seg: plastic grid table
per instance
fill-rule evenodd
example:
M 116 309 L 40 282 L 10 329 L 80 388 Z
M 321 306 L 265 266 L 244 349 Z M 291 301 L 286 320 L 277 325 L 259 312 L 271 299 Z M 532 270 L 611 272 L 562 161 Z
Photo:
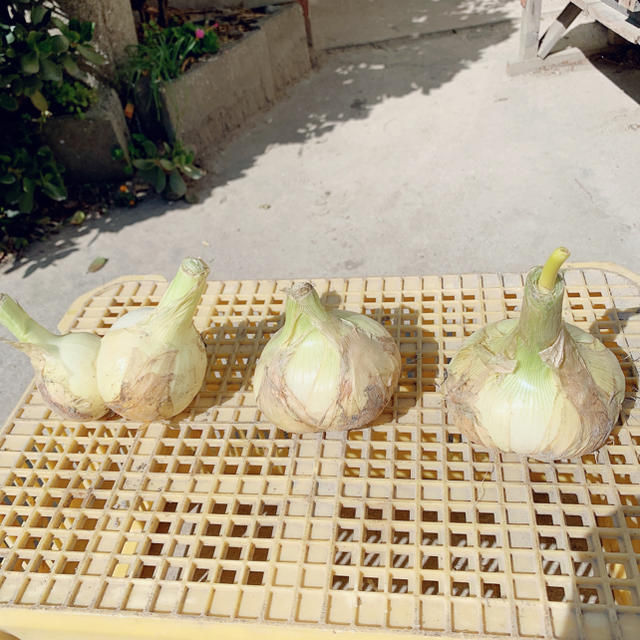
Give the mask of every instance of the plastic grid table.
M 206 382 L 190 409 L 170 423 L 135 424 L 120 420 L 65 424 L 48 410 L 32 385 L 0 434 L 0 629 L 23 640 L 89 638 L 239 638 L 267 630 L 280 638 L 322 638 L 333 631 L 374 637 L 385 632 L 420 634 L 428 638 L 568 638 L 637 640 L 640 633 L 640 413 L 633 400 L 638 383 L 634 362 L 640 352 L 640 294 L 637 277 L 613 265 L 576 265 L 566 270 L 565 316 L 581 327 L 596 332 L 619 358 L 629 385 L 621 423 L 599 453 L 553 464 L 522 460 L 512 455 L 493 455 L 463 439 L 456 428 L 447 424 L 439 387 L 446 363 L 466 336 L 484 323 L 518 314 L 523 275 L 473 275 L 317 280 L 313 282 L 328 304 L 370 314 L 389 328 L 400 344 L 403 365 L 399 387 L 389 407 L 373 427 L 342 434 L 289 436 L 261 419 L 249 386 L 255 363 L 265 341 L 280 325 L 287 281 L 210 282 L 194 320 L 205 333 L 210 362 Z M 111 283 L 78 300 L 64 317 L 59 329 L 105 331 L 117 317 L 134 307 L 157 303 L 167 284 L 161 277 L 129 278 Z

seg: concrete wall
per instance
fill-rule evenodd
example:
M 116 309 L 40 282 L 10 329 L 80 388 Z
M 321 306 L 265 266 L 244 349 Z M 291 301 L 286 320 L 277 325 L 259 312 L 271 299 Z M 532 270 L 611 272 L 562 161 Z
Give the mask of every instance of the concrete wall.
M 221 8 L 225 7 L 234 8 L 242 6 L 249 9 L 258 7 L 262 7 L 269 4 L 273 5 L 290 3 L 295 0 L 170 0 L 170 6 L 181 9 L 193 9 L 204 10 L 218 7 Z
M 210 146 L 222 143 L 227 135 L 241 125 L 250 117 L 273 102 L 278 92 L 297 80 L 311 69 L 303 16 L 299 5 L 293 4 L 266 18 L 261 29 L 252 32 L 208 60 L 197 63 L 186 74 L 166 85 L 163 91 L 165 110 L 164 124 L 168 131 L 198 152 L 205 152 Z
M 137 38 L 132 10 L 129 0 L 60 0 L 60 6 L 69 16 L 82 20 L 90 21 L 95 23 L 95 44 L 99 51 L 108 58 L 108 64 L 100 70 L 113 78 L 115 72 L 115 64 L 120 63 L 124 59 L 127 46 L 137 43 Z
M 42 132 L 42 137 L 51 148 L 55 156 L 65 167 L 65 181 L 74 182 L 99 182 L 119 180 L 124 177 L 124 162 L 114 160 L 111 156 L 111 150 L 114 145 L 118 145 L 126 152 L 129 133 L 118 96 L 113 89 L 102 87 L 100 91 L 98 104 L 91 108 L 82 118 L 70 115 L 54 117 L 48 120 Z

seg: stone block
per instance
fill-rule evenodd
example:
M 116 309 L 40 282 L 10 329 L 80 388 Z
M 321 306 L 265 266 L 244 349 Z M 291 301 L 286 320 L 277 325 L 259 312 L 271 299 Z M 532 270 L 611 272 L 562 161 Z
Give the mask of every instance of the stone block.
M 277 92 L 297 80 L 310 69 L 309 55 L 303 16 L 299 5 L 295 4 L 267 16 L 258 30 L 247 33 L 244 37 L 210 58 L 196 63 L 186 74 L 164 85 L 162 92 L 164 107 L 163 124 L 171 137 L 176 137 L 199 153 L 224 141 L 226 136 L 253 115 L 273 103 Z
M 111 156 L 111 150 L 114 145 L 118 145 L 126 151 L 129 138 L 128 130 L 119 99 L 114 90 L 106 88 L 100 88 L 98 103 L 82 117 L 68 115 L 54 117 L 47 121 L 42 133 L 42 138 L 51 148 L 55 156 L 66 168 L 65 180 L 69 182 L 92 182 L 115 181 L 125 177 L 122 162 L 114 160 Z
M 94 44 L 99 51 L 107 57 L 108 63 L 101 69 L 101 73 L 111 77 L 115 77 L 115 66 L 123 62 L 126 57 L 126 50 L 128 46 L 137 44 L 137 35 L 130 0 L 60 0 L 61 8 L 71 17 L 81 20 L 94 22 L 95 26 Z
M 293 4 L 277 12 L 264 21 L 263 28 L 266 33 L 274 82 L 276 91 L 280 91 L 297 81 L 311 70 L 311 64 L 303 13 L 299 4 Z

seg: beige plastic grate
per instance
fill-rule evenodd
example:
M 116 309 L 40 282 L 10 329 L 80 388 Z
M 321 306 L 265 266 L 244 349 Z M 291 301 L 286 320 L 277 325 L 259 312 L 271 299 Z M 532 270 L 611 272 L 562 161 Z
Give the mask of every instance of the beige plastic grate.
M 205 334 L 211 361 L 206 383 L 191 408 L 171 424 L 138 425 L 119 420 L 65 424 L 49 412 L 32 386 L 0 435 L 0 629 L 21 638 L 245 638 L 266 630 L 281 638 L 323 638 L 335 631 L 366 637 L 390 631 L 416 633 L 428 638 L 566 638 L 636 640 L 640 635 L 640 411 L 633 406 L 638 377 L 633 363 L 640 353 L 640 294 L 637 277 L 613 265 L 580 265 L 567 269 L 566 316 L 581 327 L 596 332 L 620 358 L 629 386 L 621 425 L 599 453 L 553 464 L 523 461 L 512 455 L 495 456 L 469 443 L 445 420 L 439 387 L 447 361 L 468 334 L 485 323 L 517 314 L 523 283 L 522 275 L 471 275 L 317 280 L 313 282 L 329 304 L 369 314 L 387 326 L 399 342 L 403 363 L 400 385 L 388 410 L 373 428 L 338 434 L 289 436 L 262 420 L 249 387 L 256 359 L 268 336 L 279 327 L 287 281 L 210 282 L 195 320 Z M 160 278 L 119 280 L 79 300 L 64 318 L 60 329 L 105 331 L 117 317 L 133 307 L 157 303 L 167 284 Z

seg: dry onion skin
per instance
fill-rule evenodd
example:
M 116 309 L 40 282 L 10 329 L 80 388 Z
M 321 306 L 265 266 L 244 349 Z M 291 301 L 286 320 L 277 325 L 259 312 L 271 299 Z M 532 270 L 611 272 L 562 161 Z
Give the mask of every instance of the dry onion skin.
M 360 428 L 370 423 L 383 411 L 398 383 L 401 362 L 398 347 L 386 329 L 369 317 L 348 311 L 329 311 L 324 307 L 310 282 L 295 284 L 287 294 L 285 325 L 268 341 L 257 364 L 253 382 L 253 387 L 259 408 L 272 423 L 285 431 L 297 433 L 346 430 Z
M 121 416 L 132 421 L 146 422 L 172 418 L 187 408 L 200 389 L 206 375 L 207 357 L 202 337 L 193 324 L 193 317 L 204 290 L 209 268 L 200 258 L 186 258 L 157 306 L 133 310 L 117 320 L 103 338 L 97 361 L 97 375 L 98 387 L 108 407 Z
M 75 421 L 85 421 L 96 420 L 104 416 L 108 410 L 98 389 L 96 377 L 96 361 L 100 345 L 100 339 L 97 335 L 86 332 L 76 332 L 59 335 L 53 334 L 32 319 L 16 301 L 6 294 L 0 294 L 0 322 L 18 339 L 17 343 L 6 341 L 13 347 L 23 352 L 29 357 L 34 369 L 36 385 L 44 402 L 60 417 Z
M 576 457 L 593 452 L 604 444 L 617 421 L 625 391 L 625 379 L 616 357 L 594 336 L 562 320 L 564 280 L 557 270 L 570 254 L 565 248 L 558 248 L 543 268 L 537 266 L 527 275 L 520 317 L 490 324 L 471 335 L 449 363 L 444 388 L 450 420 L 472 441 L 492 449 L 547 460 Z

